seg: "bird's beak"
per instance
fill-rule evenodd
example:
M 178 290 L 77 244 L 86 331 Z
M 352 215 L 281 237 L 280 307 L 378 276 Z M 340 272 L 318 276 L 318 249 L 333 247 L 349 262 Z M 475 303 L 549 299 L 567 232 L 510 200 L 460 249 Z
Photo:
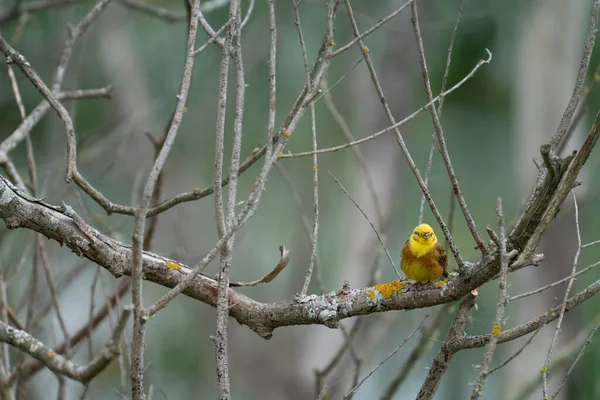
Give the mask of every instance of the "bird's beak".
M 427 239 L 431 236 L 427 233 L 424 233 L 423 236 L 424 239 Z

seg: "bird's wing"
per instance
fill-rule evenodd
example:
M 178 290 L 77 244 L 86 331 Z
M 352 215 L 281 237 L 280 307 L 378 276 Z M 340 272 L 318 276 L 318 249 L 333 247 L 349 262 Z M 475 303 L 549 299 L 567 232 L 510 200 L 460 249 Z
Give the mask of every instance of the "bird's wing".
M 437 255 L 437 259 L 439 263 L 439 264 L 443 269 L 443 274 L 444 278 L 448 278 L 449 275 L 447 270 L 448 264 L 448 260 L 447 253 L 441 244 L 437 243 L 435 247 L 435 248 Z

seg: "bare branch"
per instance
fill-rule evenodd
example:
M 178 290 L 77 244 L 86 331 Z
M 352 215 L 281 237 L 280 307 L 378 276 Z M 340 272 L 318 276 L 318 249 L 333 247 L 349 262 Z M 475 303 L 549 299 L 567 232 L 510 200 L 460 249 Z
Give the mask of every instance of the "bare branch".
M 442 157 L 459 204 L 470 231 L 479 249 L 484 253 L 487 251 L 484 242 L 476 228 L 474 220 L 469 211 L 465 200 L 462 194 L 448 151 L 440 119 L 438 113 L 433 105 L 429 107 L 438 141 L 439 141 Z M 412 2 L 411 7 L 413 17 L 412 21 L 416 39 L 427 99 L 430 103 L 433 99 L 433 95 L 424 52 L 424 48 L 420 30 L 417 6 L 417 2 Z M 463 267 L 459 262 L 459 269 Z
M 174 114 L 163 145 L 155 161 L 144 188 L 143 195 L 135 215 L 132 248 L 132 296 L 134 307 L 134 319 L 133 338 L 131 346 L 132 352 L 131 374 L 132 384 L 132 399 L 141 400 L 145 399 L 143 380 L 145 322 L 146 318 L 144 314 L 142 291 L 142 266 L 143 262 L 142 251 L 146 217 L 157 180 L 173 144 L 183 117 L 184 111 L 191 82 L 193 68 L 195 59 L 193 54 L 194 50 L 198 25 L 190 22 L 186 47 L 187 51 L 181 86 Z M 192 5 L 192 21 L 196 21 L 199 13 L 199 0 L 195 0 Z
M 343 399 L 344 400 L 346 399 L 353 393 L 378 369 L 401 349 L 406 343 L 421 327 L 424 323 L 428 317 L 428 315 L 426 315 L 419 325 L 405 338 L 401 344 L 384 359 L 368 373 L 365 377 L 344 396 Z
M 44 11 L 51 8 L 56 8 L 64 6 L 83 2 L 83 0 L 37 0 L 39 1 L 17 2 L 16 7 L 12 7 L 6 11 L 0 13 L 0 24 L 18 18 L 22 15 L 27 14 L 31 14 Z
M 432 399 L 440 385 L 441 381 L 447 370 L 450 362 L 456 351 L 451 345 L 451 341 L 463 336 L 464 329 L 468 320 L 471 310 L 475 303 L 477 296 L 476 292 L 470 292 L 463 297 L 461 301 L 452 324 L 439 352 L 435 358 L 427 376 L 418 394 L 418 398 L 423 400 Z
M 401 12 L 408 6 L 414 2 L 414 0 L 409 0 L 398 9 L 385 17 L 381 19 L 373 26 L 361 34 L 357 36 L 351 41 L 337 50 L 331 53 L 329 57 L 331 58 L 335 57 L 349 49 L 359 41 L 365 38 L 372 33 L 378 29 L 383 25 L 389 21 Z
M 501 266 L 499 285 L 499 300 L 498 300 L 495 320 L 492 329 L 490 341 L 487 343 L 478 378 L 473 389 L 470 399 L 475 400 L 483 395 L 483 385 L 488 373 L 488 369 L 495 351 L 498 336 L 501 331 L 502 320 L 504 316 L 507 294 L 507 280 L 509 259 L 507 253 L 507 247 L 504 218 L 501 198 L 497 198 L 496 212 L 498 217 L 499 247 Z
M 113 295 L 106 300 L 104 305 L 97 311 L 89 322 L 78 330 L 74 335 L 69 338 L 68 342 L 71 346 L 75 346 L 83 340 L 87 336 L 89 331 L 97 328 L 101 322 L 105 320 L 112 308 L 117 306 L 118 299 L 122 297 L 127 293 L 130 286 L 130 279 L 121 282 Z M 45 366 L 41 361 L 35 360 L 15 369 L 17 370 L 11 374 L 8 382 L 11 383 L 17 378 L 22 381 L 26 381 L 43 368 Z M 67 340 L 51 349 L 57 354 L 64 354 L 67 347 Z
M 268 283 L 275 279 L 282 270 L 288 265 L 290 258 L 290 253 L 283 243 L 279 248 L 281 255 L 280 260 L 274 269 L 265 275 L 261 278 L 257 280 L 249 282 L 230 282 L 229 286 L 231 287 L 254 286 L 261 283 Z
M 213 184 L 215 188 L 215 216 L 217 220 L 217 230 L 220 238 L 229 230 L 234 231 L 235 211 L 238 183 L 238 173 L 242 141 L 242 125 L 244 113 L 245 97 L 245 82 L 241 43 L 241 2 L 237 0 L 231 0 L 229 18 L 233 21 L 227 31 L 224 43 L 221 70 L 221 81 L 226 83 L 219 86 L 219 100 L 223 106 L 219 110 L 225 112 L 227 85 L 228 62 L 224 59 L 233 58 L 236 77 L 236 97 L 234 119 L 232 151 L 230 166 L 230 179 L 228 190 L 227 204 L 224 210 L 222 202 L 217 201 L 217 192 L 221 190 L 222 171 L 217 175 L 218 169 L 222 167 L 223 154 L 215 156 L 215 172 Z M 228 325 L 229 309 L 229 287 L 235 235 L 233 233 L 221 249 L 218 282 L 216 328 L 216 335 L 214 339 L 217 371 L 217 386 L 219 399 L 224 400 L 231 398 L 231 393 L 229 373 Z M 221 148 L 216 150 L 223 152 L 223 141 L 224 131 L 220 132 L 220 122 L 224 122 L 226 115 L 222 114 L 222 121 L 218 121 L 217 133 Z M 221 166 L 216 164 L 220 157 Z
M 571 277 L 565 291 L 564 299 L 562 303 L 557 325 L 550 346 L 548 350 L 546 359 L 542 368 L 541 367 L 542 379 L 542 389 L 543 397 L 547 398 L 548 394 L 547 381 L 548 369 L 560 330 L 566 309 L 567 304 L 572 286 L 575 280 L 574 276 L 576 272 L 581 250 L 581 236 L 579 224 L 579 213 L 577 201 L 574 190 L 570 191 L 572 192 L 575 214 L 575 221 L 577 236 L 577 249 L 574 257 Z
M 89 381 L 109 365 L 112 360 L 118 354 L 118 342 L 131 312 L 131 308 L 125 308 L 122 313 L 119 322 L 113 331 L 111 337 L 91 362 L 83 366 L 73 363 L 46 346 L 36 338 L 21 330 L 15 329 L 0 321 L 0 341 L 7 343 L 17 348 L 40 361 L 48 368 L 54 372 L 84 383 Z
M 562 117 L 556 132 L 551 138 L 549 143 L 553 151 L 556 150 L 560 143 L 564 140 L 571 121 L 580 99 L 590 61 L 598 30 L 598 23 L 600 4 L 600 0 L 594 0 L 592 5 L 590 25 L 583 52 L 582 59 L 580 63 L 572 95 Z
M 441 325 L 444 320 L 446 315 L 451 305 L 447 304 L 437 310 L 433 320 L 426 326 L 422 328 L 421 336 L 418 343 L 413 348 L 410 354 L 405 361 L 395 377 L 391 381 L 381 397 L 381 400 L 391 400 L 399 388 L 409 375 L 410 371 L 414 368 L 418 361 L 429 349 L 432 343 L 436 341 L 439 335 Z
M 364 138 L 331 148 L 320 149 L 315 152 L 314 151 L 289 154 L 283 154 L 281 158 L 289 158 L 310 156 L 314 154 L 320 154 L 334 152 L 372 140 L 386 133 L 397 130 L 397 128 L 403 125 L 413 119 L 419 114 L 457 89 L 470 79 L 482 65 L 491 62 L 492 57 L 492 53 L 486 49 L 488 55 L 488 59 L 481 59 L 471 71 L 459 82 L 446 92 L 442 93 L 432 100 L 405 118 L 398 122 L 395 122 L 390 126 Z
M 600 327 L 600 322 L 598 322 L 586 339 L 580 351 L 567 372 L 563 380 L 560 385 L 550 398 L 551 400 L 555 399 L 557 395 L 558 395 L 565 385 L 569 377 L 573 371 L 575 367 L 583 355 L 586 349 L 591 343 L 592 338 Z
M 52 92 L 55 96 L 60 90 L 65 74 L 75 43 L 85 32 L 89 26 L 99 15 L 106 7 L 111 0 L 100 0 L 80 22 L 75 26 L 69 28 L 69 37 L 59 60 L 52 82 Z
M 445 69 L 440 92 L 444 93 L 446 86 L 450 68 L 454 44 L 457 34 L 463 10 L 466 0 L 461 0 L 452 34 L 447 56 Z M 428 186 L 432 166 L 436 140 L 436 132 L 434 131 L 432 135 L 432 141 L 424 181 L 426 186 Z M 423 194 L 421 197 L 419 213 L 419 224 L 421 224 L 423 219 L 425 198 Z M 437 111 L 440 118 L 441 118 L 444 100 L 443 96 L 439 102 Z M 454 196 L 450 197 L 454 202 Z
M 229 25 L 233 22 L 231 19 L 226 23 L 218 30 L 212 35 L 210 37 L 203 45 L 196 50 L 194 51 L 193 56 L 197 56 L 205 50 L 211 43 L 215 42 L 215 41 L 224 30 L 229 27 Z
M 312 160 L 313 178 L 313 227 L 311 235 L 311 250 L 308 270 L 305 276 L 305 280 L 301 292 L 301 296 L 305 296 L 307 294 L 312 276 L 313 270 L 315 266 L 317 257 L 318 247 L 319 219 L 319 202 L 318 179 L 318 166 L 317 155 L 314 155 Z M 313 102 L 310 106 L 311 116 L 311 122 L 312 142 L 313 150 L 317 150 L 317 141 L 316 122 L 315 107 Z
M 574 274 L 539 288 L 528 292 L 513 296 L 507 299 L 507 302 L 511 302 L 522 298 L 537 294 L 548 289 L 556 286 L 565 282 L 569 281 L 600 265 L 600 261 L 590 265 Z M 583 248 L 584 246 L 580 247 Z
M 428 202 L 433 213 L 445 236 L 448 241 L 451 250 L 458 264 L 461 269 L 464 263 L 440 213 L 432 199 L 426 186 L 410 154 L 399 129 L 395 126 L 394 130 L 397 141 L 420 187 Z M 387 118 L 392 125 L 397 124 L 387 102 L 368 51 L 362 40 L 358 41 L 364 58 L 368 68 L 375 88 L 380 99 Z M 345 0 L 346 9 L 351 23 L 354 35 L 357 37 L 359 36 L 359 30 L 349 0 Z
M 383 248 L 393 269 L 399 278 L 402 279 L 402 277 L 386 246 L 379 232 L 375 226 L 371 221 L 364 211 L 358 204 L 356 201 L 348 192 L 334 175 L 330 171 L 329 174 L 340 187 L 345 194 L 357 208 L 365 218 L 368 222 L 372 228 L 376 236 Z

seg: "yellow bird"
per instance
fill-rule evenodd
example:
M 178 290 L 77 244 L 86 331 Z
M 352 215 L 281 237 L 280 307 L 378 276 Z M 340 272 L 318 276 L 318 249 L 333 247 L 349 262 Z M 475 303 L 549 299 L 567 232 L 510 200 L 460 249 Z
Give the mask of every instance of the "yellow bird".
M 416 227 L 410 237 L 406 242 L 401 251 L 401 269 L 405 274 L 407 279 L 413 280 L 418 282 L 433 281 L 440 279 L 443 275 L 445 279 L 437 284 L 438 287 L 447 281 L 448 275 L 447 268 L 448 262 L 447 253 L 438 241 L 433 229 L 427 224 L 421 224 Z

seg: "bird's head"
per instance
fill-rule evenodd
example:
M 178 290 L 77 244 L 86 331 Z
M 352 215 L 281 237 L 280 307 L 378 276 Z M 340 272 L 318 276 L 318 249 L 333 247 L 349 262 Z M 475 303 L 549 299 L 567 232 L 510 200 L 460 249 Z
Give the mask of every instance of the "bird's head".
M 437 243 L 437 238 L 430 225 L 426 224 L 419 224 L 414 230 L 410 238 L 410 241 L 413 246 L 417 248 L 422 248 L 429 249 Z

